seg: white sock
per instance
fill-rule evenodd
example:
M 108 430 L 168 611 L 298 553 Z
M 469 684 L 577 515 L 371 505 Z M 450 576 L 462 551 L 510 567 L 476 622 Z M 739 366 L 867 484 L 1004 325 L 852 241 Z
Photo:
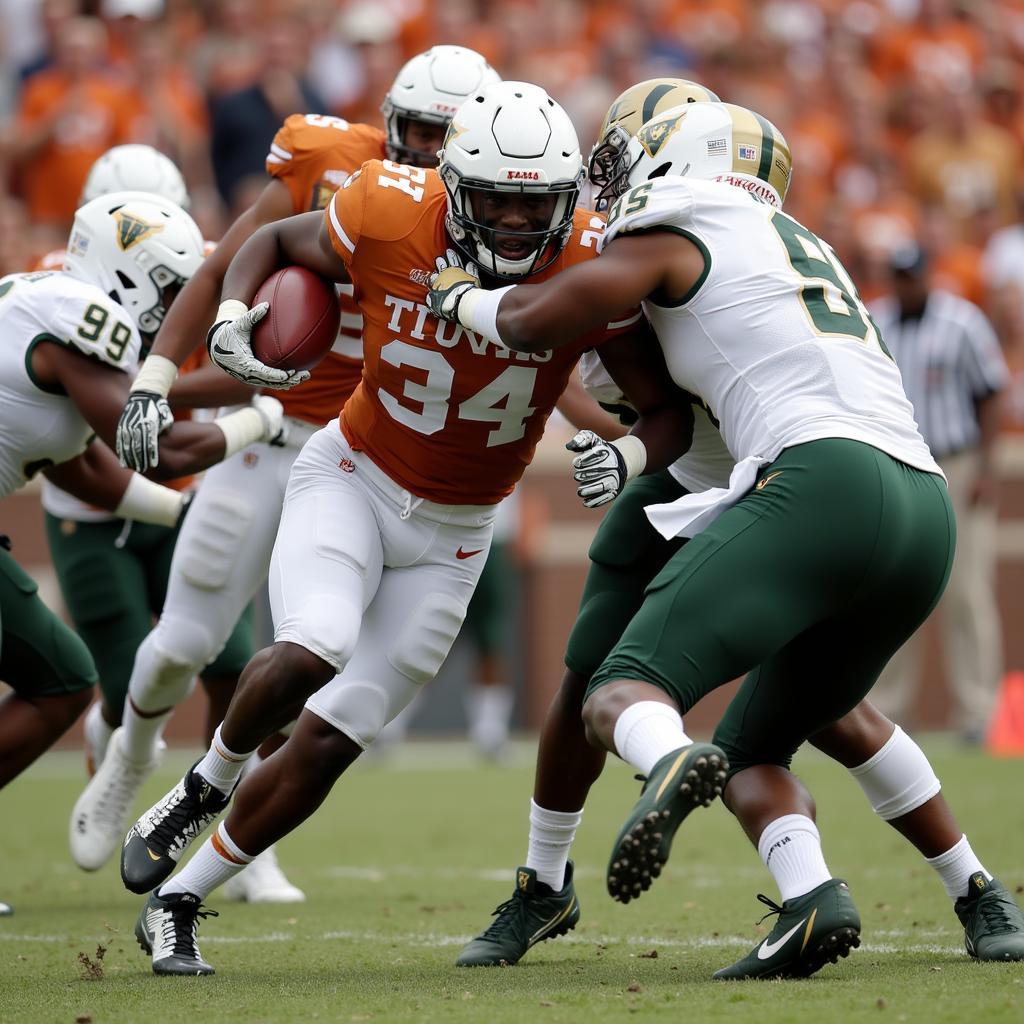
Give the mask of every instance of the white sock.
M 96 701 L 90 707 L 84 720 L 83 728 L 89 755 L 93 758 L 94 767 L 98 767 L 105 756 L 107 746 L 115 728 L 109 725 L 103 717 L 101 701 Z
M 583 815 L 583 810 L 568 812 L 553 811 L 539 806 L 531 798 L 530 807 L 530 826 L 527 856 L 525 866 L 536 871 L 538 880 L 558 891 L 562 889 L 571 846 Z
M 823 857 L 819 833 L 814 822 L 804 815 L 789 814 L 772 821 L 763 831 L 758 843 L 758 853 L 778 885 L 783 902 L 803 895 L 832 878 Z
M 467 705 L 470 737 L 475 746 L 485 753 L 495 753 L 504 745 L 509 736 L 511 716 L 514 704 L 514 692 L 512 687 L 507 685 L 493 685 L 473 684 L 467 694 Z
M 215 889 L 236 875 L 255 859 L 238 848 L 229 837 L 223 821 L 195 853 L 182 870 L 158 888 L 157 895 L 162 896 L 185 892 L 191 893 L 203 900 Z
M 212 785 L 226 795 L 230 795 L 248 761 L 256 751 L 238 753 L 230 750 L 221 739 L 221 724 L 216 729 L 210 749 L 194 770 Z
M 982 872 L 989 881 L 993 876 L 985 869 L 971 847 L 965 834 L 957 843 L 944 853 L 932 858 L 926 858 L 927 863 L 936 870 L 950 898 L 954 900 L 967 895 L 970 877 L 977 872 Z
M 649 775 L 655 764 L 664 756 L 683 747 L 691 745 L 693 741 L 684 733 L 682 719 L 676 709 L 659 701 L 641 701 L 631 705 L 622 712 L 615 723 L 613 735 L 614 745 L 618 756 L 644 774 Z
M 162 713 L 143 716 L 136 711 L 129 695 L 125 702 L 122 720 L 122 732 L 120 742 L 123 754 L 131 761 L 139 763 L 148 763 L 156 757 L 157 745 L 165 725 L 173 711 L 172 707 Z

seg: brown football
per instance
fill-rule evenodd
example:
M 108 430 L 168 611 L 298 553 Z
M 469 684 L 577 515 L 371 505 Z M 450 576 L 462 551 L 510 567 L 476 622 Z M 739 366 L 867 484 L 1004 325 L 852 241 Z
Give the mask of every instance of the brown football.
M 276 271 L 260 286 L 252 303 L 252 308 L 264 301 L 269 303 L 269 310 L 253 329 L 251 338 L 253 354 L 269 367 L 295 370 L 309 370 L 316 366 L 331 349 L 339 329 L 340 309 L 334 285 L 308 269 L 298 266 L 289 266 Z

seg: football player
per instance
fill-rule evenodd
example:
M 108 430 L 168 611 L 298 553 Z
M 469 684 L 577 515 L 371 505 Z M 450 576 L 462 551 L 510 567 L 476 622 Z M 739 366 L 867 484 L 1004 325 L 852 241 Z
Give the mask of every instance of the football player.
M 41 493 L 49 548 L 61 590 L 76 630 L 88 646 L 99 670 L 101 698 L 89 708 L 84 723 L 87 766 L 90 776 L 103 759 L 111 731 L 120 720 L 135 651 L 148 632 L 161 607 L 178 526 L 134 523 L 93 507 L 44 479 Z M 90 169 L 79 205 L 116 191 L 150 192 L 188 210 L 189 200 L 184 180 L 171 160 L 151 146 L 134 144 L 115 147 L 103 154 Z M 202 680 L 210 697 L 209 735 L 222 716 L 237 676 L 251 655 L 250 616 L 244 616 L 219 658 L 204 671 Z M 225 389 L 223 373 L 210 369 L 179 382 L 169 397 L 174 407 L 223 405 L 248 401 L 252 392 L 236 382 Z M 35 269 L 64 270 L 65 252 L 63 248 L 47 254 Z M 175 489 L 186 490 L 190 477 L 172 482 Z M 189 363 L 197 367 L 206 362 L 205 353 Z
M 76 214 L 66 257 L 66 271 L 9 275 L 0 281 L 0 323 L 5 339 L 0 394 L 0 497 L 10 494 L 39 472 L 78 498 L 128 519 L 172 526 L 184 508 L 182 494 L 122 468 L 104 441 L 114 444 L 117 422 L 142 345 L 142 333 L 154 331 L 177 291 L 202 261 L 202 239 L 190 216 L 178 207 L 149 193 L 115 193 L 84 205 Z M 88 700 L 97 673 L 85 644 L 38 601 L 35 585 L 4 550 L 0 555 L 0 621 L 2 625 L 0 676 L 14 688 L 0 706 L 0 786 L 6 784 L 72 725 Z M 161 433 L 159 477 L 169 479 L 204 468 L 257 439 L 276 436 L 281 428 L 281 405 L 274 399 L 258 398 L 252 406 L 207 424 L 179 423 Z
M 71 814 L 77 861 L 99 867 L 123 842 L 133 799 L 152 768 L 160 733 L 175 706 L 187 695 L 194 676 L 220 654 L 246 606 L 266 577 L 290 468 L 305 440 L 333 417 L 360 380 L 362 369 L 362 318 L 349 285 L 339 286 L 342 317 L 337 341 L 312 378 L 282 395 L 290 435 L 285 447 L 253 446 L 204 476 L 175 548 L 166 598 L 159 621 L 137 651 L 115 748 L 119 755 L 87 785 Z M 440 46 L 415 57 L 400 70 L 383 104 L 386 131 L 320 114 L 290 115 L 273 140 L 265 166 L 271 179 L 252 208 L 240 216 L 188 285 L 168 317 L 135 383 L 121 419 L 121 456 L 128 466 L 145 470 L 156 456 L 150 444 L 165 413 L 164 397 L 179 368 L 201 342 L 213 320 L 223 275 L 243 243 L 259 226 L 323 207 L 334 193 L 366 160 L 388 158 L 432 168 L 452 113 L 465 96 L 498 76 L 480 54 L 463 48 Z M 230 886 L 232 897 L 258 902 L 291 902 L 305 898 L 282 874 L 270 849 Z M 272 370 L 266 380 L 247 382 L 275 387 L 310 377 Z
M 779 921 L 762 944 L 716 978 L 807 976 L 859 943 L 860 921 L 845 883 L 831 876 L 822 856 L 811 797 L 787 768 L 797 746 L 860 702 L 890 655 L 927 615 L 946 584 L 956 529 L 940 471 L 917 432 L 896 371 L 846 272 L 826 244 L 780 211 L 790 173 L 788 148 L 776 129 L 757 114 L 721 103 L 667 111 L 646 124 L 630 144 L 630 190 L 612 206 L 603 259 L 546 287 L 484 292 L 461 270 L 439 274 L 428 300 L 438 314 L 526 352 L 588 328 L 612 305 L 643 300 L 675 382 L 702 396 L 721 419 L 722 435 L 738 462 L 726 487 L 655 503 L 638 495 L 657 534 L 668 541 L 697 536 L 664 561 L 626 630 L 589 680 L 583 717 L 589 738 L 643 770 L 648 782 L 615 843 L 608 874 L 609 892 L 625 902 L 641 894 L 661 871 L 677 828 L 693 807 L 712 800 L 731 770 L 725 797 L 780 885 Z M 982 868 L 963 840 L 934 860 L 964 922 L 968 952 L 987 959 L 1024 958 L 1021 913 L 1005 889 Z M 938 784 L 926 763 L 916 765 L 897 733 L 860 769 L 877 811 L 890 818 L 927 805 L 914 792 L 891 792 L 900 770 L 934 797 Z M 645 464 L 637 443 L 625 451 L 579 435 L 575 475 L 588 505 L 610 499 Z M 692 744 L 679 717 L 704 694 L 746 670 L 752 670 L 716 731 L 715 744 Z M 819 682 L 824 664 L 831 665 L 829 686 Z
M 156 888 L 141 912 L 136 930 L 158 973 L 210 974 L 194 939 L 201 900 L 265 848 L 314 813 L 337 779 L 440 667 L 462 623 L 489 546 L 496 503 L 507 496 L 529 462 L 546 420 L 584 348 L 600 345 L 609 368 L 631 396 L 633 379 L 644 378 L 635 432 L 654 448 L 652 467 L 675 456 L 690 416 L 689 403 L 649 374 L 661 373 L 660 351 L 638 328 L 639 310 L 619 312 L 560 353 L 518 357 L 472 333 L 437 322 L 422 301 L 438 243 L 475 261 L 489 281 L 542 280 L 596 255 L 601 221 L 574 208 L 583 173 L 575 131 L 563 110 L 539 87 L 513 81 L 493 84 L 465 101 L 450 125 L 438 172 L 385 161 L 370 161 L 335 194 L 324 215 L 308 214 L 262 228 L 241 248 L 224 281 L 224 298 L 208 345 L 215 361 L 234 375 L 249 378 L 267 373 L 252 355 L 248 333 L 267 307 L 247 308 L 260 282 L 280 264 L 300 264 L 332 280 L 352 281 L 364 320 L 364 376 L 339 417 L 308 440 L 292 470 L 270 573 L 276 643 L 252 660 L 210 749 L 173 790 L 135 823 L 122 848 L 122 879 L 133 892 Z M 280 751 L 240 781 L 229 816 L 177 876 L 163 883 L 190 844 L 225 807 L 251 751 L 274 729 L 299 715 L 295 731 Z
M 647 586 L 686 540 L 662 537 L 650 526 L 643 507 L 672 501 L 683 495 L 727 486 L 734 462 L 705 408 L 696 407 L 693 443 L 687 453 L 668 470 L 631 481 L 602 521 L 590 551 L 591 562 L 578 616 L 565 655 L 567 670 L 544 723 L 539 746 L 526 861 L 516 872 L 512 898 L 500 904 L 487 928 L 464 948 L 456 962 L 461 966 L 514 965 L 535 943 L 564 934 L 577 924 L 580 914 L 569 855 L 587 794 L 603 768 L 606 752 L 587 744 L 580 716 L 587 683 L 640 607 Z M 846 766 L 861 785 L 876 812 L 910 840 L 938 874 L 964 922 L 970 952 L 980 959 L 1000 959 L 1020 941 L 1023 921 L 1005 906 L 1005 894 L 990 885 L 982 895 L 982 902 L 967 899 L 971 875 L 985 871 L 948 807 L 933 769 L 918 745 L 866 700 L 840 720 L 809 739 L 813 744 Z M 649 116 L 681 103 L 717 100 L 706 88 L 684 80 L 654 79 L 629 88 L 613 102 L 590 158 L 588 173 L 597 205 L 606 208 L 628 189 L 629 142 Z M 632 411 L 593 353 L 584 353 L 580 363 L 586 387 L 605 408 L 619 410 L 628 421 Z M 730 783 L 730 801 L 740 802 L 745 788 L 758 786 L 758 770 L 751 768 Z M 995 917 L 979 911 L 990 903 L 997 906 Z

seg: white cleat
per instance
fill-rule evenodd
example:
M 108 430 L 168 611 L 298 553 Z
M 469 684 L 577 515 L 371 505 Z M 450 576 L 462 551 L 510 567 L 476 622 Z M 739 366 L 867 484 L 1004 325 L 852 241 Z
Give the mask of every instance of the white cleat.
M 102 713 L 102 702 L 98 701 L 92 704 L 85 716 L 83 729 L 84 737 L 84 749 L 87 773 L 90 778 L 94 776 L 98 767 L 103 761 L 109 741 L 115 729 L 104 720 Z
M 297 903 L 306 901 L 305 892 L 290 883 L 279 866 L 273 845 L 257 857 L 244 869 L 223 885 L 222 893 L 225 899 L 255 903 Z
M 118 728 L 112 735 L 102 762 L 76 803 L 70 819 L 69 838 L 71 853 L 76 864 L 84 870 L 93 871 L 103 866 L 121 845 L 127 828 L 128 817 L 136 797 L 145 781 L 158 766 L 161 751 L 151 760 L 141 764 L 129 760 L 121 751 L 122 728 Z

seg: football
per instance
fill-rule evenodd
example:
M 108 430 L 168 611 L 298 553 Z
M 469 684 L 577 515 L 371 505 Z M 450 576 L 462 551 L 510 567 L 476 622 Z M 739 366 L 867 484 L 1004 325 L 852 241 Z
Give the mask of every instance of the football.
M 289 266 L 276 271 L 259 288 L 252 302 L 252 308 L 264 301 L 269 303 L 269 311 L 254 327 L 251 335 L 253 355 L 270 367 L 294 370 L 309 370 L 316 366 L 330 350 L 336 338 L 340 321 L 340 309 L 334 285 L 305 267 Z

